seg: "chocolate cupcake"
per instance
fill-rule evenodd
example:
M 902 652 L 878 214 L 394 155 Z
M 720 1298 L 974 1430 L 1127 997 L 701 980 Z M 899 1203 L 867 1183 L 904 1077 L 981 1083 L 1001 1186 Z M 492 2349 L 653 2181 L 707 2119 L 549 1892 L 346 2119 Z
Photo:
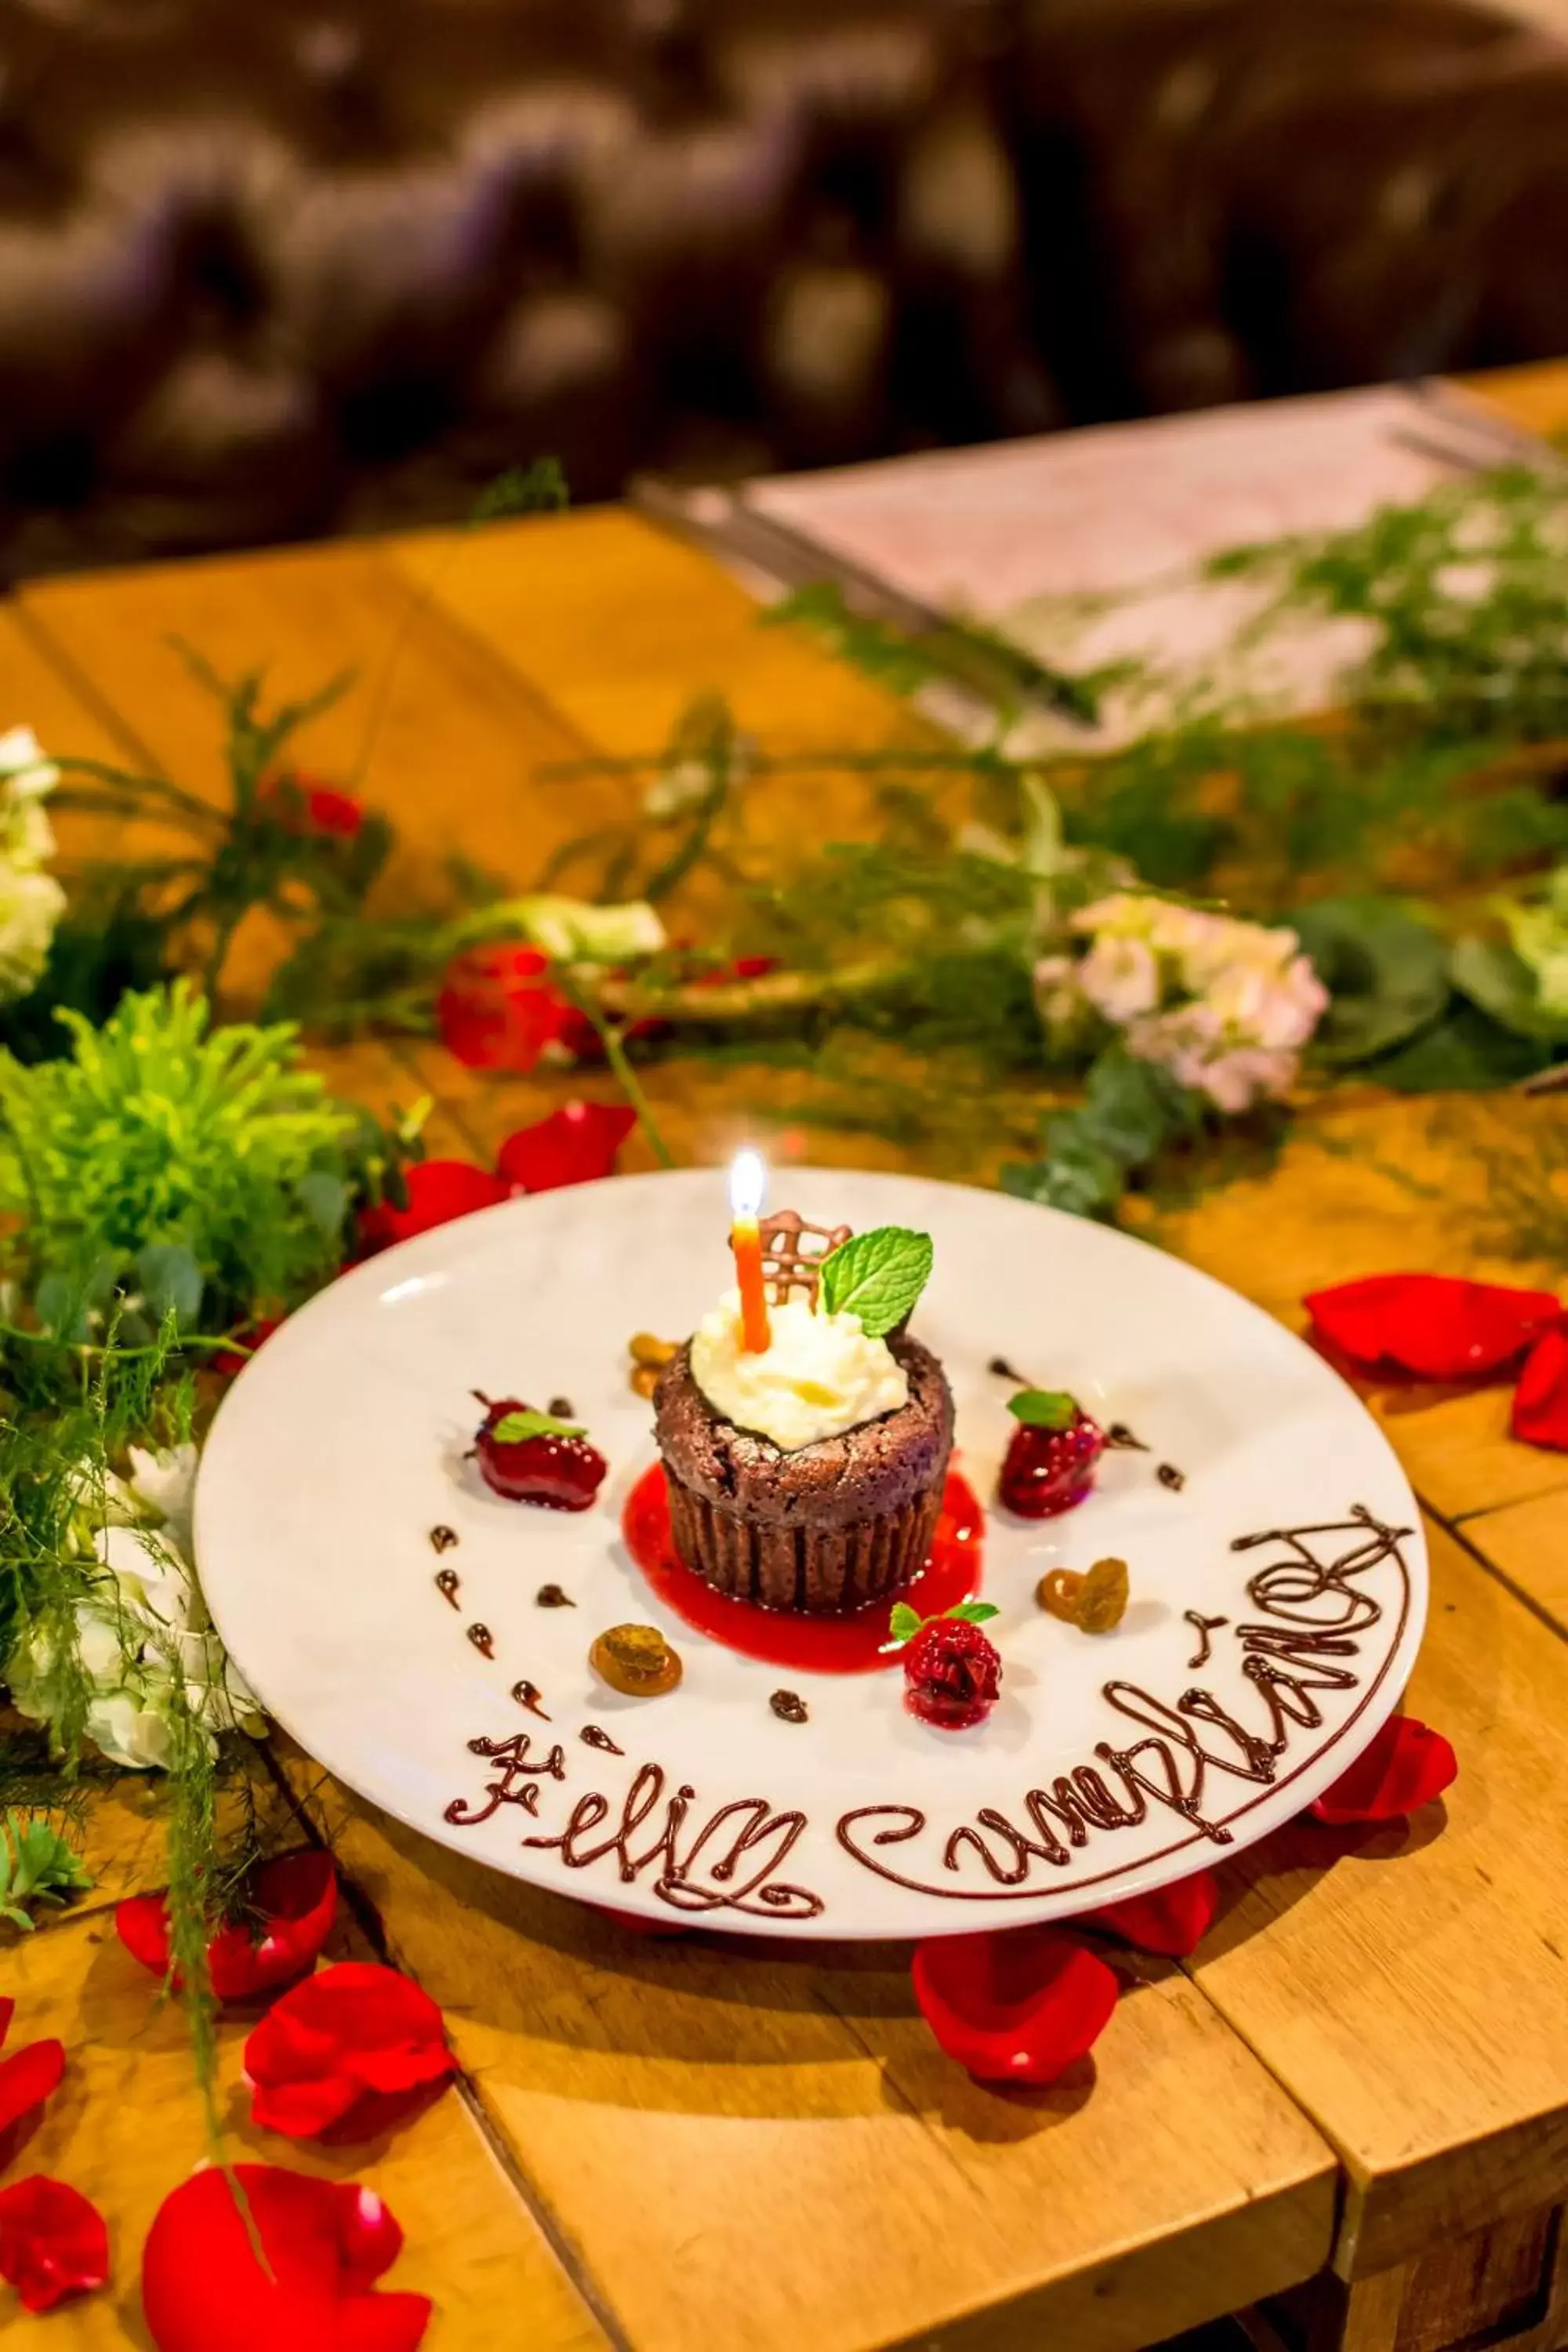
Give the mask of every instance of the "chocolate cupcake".
M 655 1393 L 656 1430 L 667 1474 L 674 1542 L 682 1560 L 720 1591 L 768 1607 L 813 1614 L 842 1613 L 894 1595 L 918 1572 L 929 1552 L 942 1501 L 953 1431 L 953 1402 L 941 1365 L 928 1349 L 901 1331 L 867 1332 L 860 1315 L 828 1311 L 815 1295 L 774 1303 L 768 1349 L 748 1355 L 738 1339 L 738 1300 L 727 1297 L 664 1370 Z

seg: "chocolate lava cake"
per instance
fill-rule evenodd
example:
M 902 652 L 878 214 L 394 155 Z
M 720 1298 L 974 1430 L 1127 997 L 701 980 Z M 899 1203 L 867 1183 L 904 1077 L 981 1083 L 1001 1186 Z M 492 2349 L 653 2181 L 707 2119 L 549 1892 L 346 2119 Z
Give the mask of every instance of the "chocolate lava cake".
M 919 1340 L 890 1334 L 886 1344 L 909 1381 L 907 1403 L 844 1432 L 790 1451 L 722 1416 L 700 1389 L 691 1369 L 689 1342 L 667 1365 L 655 1393 L 656 1432 L 666 1468 L 674 1541 L 682 1561 L 721 1591 L 772 1608 L 812 1614 L 839 1614 L 895 1593 L 918 1571 L 929 1551 L 941 1507 L 953 1431 L 953 1402 L 941 1363 Z

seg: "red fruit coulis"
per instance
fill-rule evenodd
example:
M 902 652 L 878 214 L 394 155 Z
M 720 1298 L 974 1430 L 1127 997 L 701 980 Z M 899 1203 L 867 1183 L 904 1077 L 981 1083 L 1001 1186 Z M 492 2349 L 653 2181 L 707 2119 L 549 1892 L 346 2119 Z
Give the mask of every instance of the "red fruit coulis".
M 656 1596 L 696 1630 L 748 1656 L 809 1672 L 855 1674 L 901 1666 L 904 1650 L 890 1644 L 889 1626 L 892 1600 L 906 1601 L 923 1616 L 938 1615 L 980 1591 L 984 1511 L 967 1482 L 954 1471 L 948 1475 L 939 1522 L 925 1566 L 897 1595 L 841 1617 L 817 1619 L 771 1610 L 720 1593 L 682 1562 L 674 1548 L 663 1465 L 656 1462 L 637 1483 L 626 1506 L 622 1529 L 629 1550 Z

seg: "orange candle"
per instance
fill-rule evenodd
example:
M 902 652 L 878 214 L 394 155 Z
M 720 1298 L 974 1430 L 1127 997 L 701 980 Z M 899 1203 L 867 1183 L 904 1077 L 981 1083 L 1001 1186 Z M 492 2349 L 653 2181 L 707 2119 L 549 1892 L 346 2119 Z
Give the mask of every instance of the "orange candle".
M 760 1156 L 752 1150 L 738 1154 L 731 1171 L 732 1223 L 731 1236 L 741 1300 L 742 1350 L 762 1353 L 772 1344 L 759 1222 L 766 1175 Z

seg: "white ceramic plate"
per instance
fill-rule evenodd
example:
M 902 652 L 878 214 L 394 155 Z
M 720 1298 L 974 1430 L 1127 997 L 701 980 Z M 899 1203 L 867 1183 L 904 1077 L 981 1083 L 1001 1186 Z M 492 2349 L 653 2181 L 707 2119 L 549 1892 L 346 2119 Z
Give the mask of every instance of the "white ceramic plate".
M 773 1195 L 818 1221 L 919 1225 L 934 1235 L 937 1265 L 914 1327 L 944 1361 L 956 1395 L 962 1468 L 988 1507 L 983 1581 L 1004 1664 L 1003 1699 L 985 1725 L 958 1735 L 926 1727 L 903 1711 L 901 1673 L 817 1676 L 749 1659 L 699 1635 L 656 1603 L 619 1536 L 624 1500 L 653 1457 L 650 1410 L 626 1384 L 632 1332 L 685 1333 L 729 1279 L 725 1177 L 706 1171 L 615 1180 L 507 1203 L 414 1240 L 342 1279 L 286 1323 L 226 1397 L 204 1456 L 195 1508 L 202 1578 L 224 1639 L 269 1712 L 329 1769 L 405 1823 L 500 1870 L 607 1907 L 747 1933 L 907 1937 L 1070 1916 L 1174 1879 L 1286 1822 L 1346 1769 L 1397 1702 L 1419 1644 L 1427 1598 L 1426 1554 L 1411 1490 L 1381 1433 L 1337 1376 L 1272 1318 L 1182 1263 L 1118 1234 L 987 1192 L 873 1174 L 790 1171 Z M 1152 1451 L 1108 1454 L 1093 1496 L 1063 1517 L 1027 1525 L 989 1507 L 1010 1423 L 996 1355 L 1138 1433 Z M 596 1507 L 582 1515 L 547 1513 L 491 1496 L 468 1462 L 477 1389 L 537 1404 L 566 1395 L 613 1465 Z M 592 1635 L 626 1620 L 658 1622 L 686 1662 L 680 1688 L 651 1702 L 607 1693 L 585 1663 Z M 1109 1554 L 1130 1562 L 1133 1603 L 1115 1633 L 1094 1638 L 1042 1613 L 1031 1597 L 1043 1572 Z M 808 1702 L 805 1726 L 780 1721 L 767 1701 L 784 1684 Z M 1203 1668 L 1191 1610 L 1219 1620 Z M 510 1694 L 523 1676 L 538 1685 L 548 1723 Z M 459 1573 L 456 1612 L 435 1588 L 439 1566 Z M 576 1608 L 539 1608 L 542 1583 L 565 1587 Z M 429 1530 L 442 1523 L 460 1540 L 437 1560 Z M 475 1621 L 491 1629 L 493 1661 L 466 1637 Z M 622 1756 L 584 1743 L 585 1726 L 610 1735 Z M 1179 1493 L 1156 1479 L 1163 1460 L 1185 1474 Z

